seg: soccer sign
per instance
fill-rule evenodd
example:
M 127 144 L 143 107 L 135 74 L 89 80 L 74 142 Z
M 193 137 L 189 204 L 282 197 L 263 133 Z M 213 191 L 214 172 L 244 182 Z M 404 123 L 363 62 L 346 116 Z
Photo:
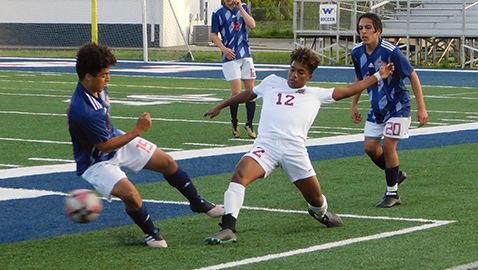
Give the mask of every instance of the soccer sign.
M 332 24 L 336 24 L 337 20 L 337 5 L 331 4 L 321 4 L 320 7 L 320 24 L 328 24 L 328 25 Z

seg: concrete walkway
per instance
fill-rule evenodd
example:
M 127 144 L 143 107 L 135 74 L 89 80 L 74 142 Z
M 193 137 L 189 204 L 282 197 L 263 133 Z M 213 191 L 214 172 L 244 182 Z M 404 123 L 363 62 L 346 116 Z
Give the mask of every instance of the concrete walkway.
M 294 49 L 293 39 L 280 39 L 258 38 L 250 38 L 250 45 L 252 51 L 283 51 L 288 52 Z M 189 45 L 191 51 L 216 51 L 220 52 L 220 50 L 215 44 L 211 43 L 208 46 L 207 44 L 201 45 L 195 45 L 193 44 Z M 172 51 L 176 50 L 179 51 L 186 51 L 188 47 L 184 46 L 177 46 L 173 47 L 169 47 L 157 48 L 157 50 Z

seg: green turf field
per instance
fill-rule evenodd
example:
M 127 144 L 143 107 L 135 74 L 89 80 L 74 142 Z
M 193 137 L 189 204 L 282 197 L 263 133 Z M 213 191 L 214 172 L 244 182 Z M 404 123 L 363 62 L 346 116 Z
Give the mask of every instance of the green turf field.
M 247 188 L 245 207 L 241 212 L 237 227 L 238 243 L 230 245 L 209 246 L 204 243 L 204 237 L 217 232 L 219 220 L 213 220 L 201 214 L 156 222 L 170 247 L 162 250 L 148 248 L 142 241 L 142 235 L 136 226 L 125 226 L 95 231 L 0 245 L 0 269 L 199 269 L 220 269 L 235 266 L 234 269 L 444 269 L 478 261 L 477 192 L 476 177 L 478 144 L 465 144 L 424 149 L 399 151 L 401 166 L 410 176 L 401 186 L 400 193 L 404 204 L 390 209 L 381 209 L 374 207 L 381 199 L 385 184 L 383 172 L 377 169 L 365 155 L 314 162 L 322 188 L 328 199 L 330 210 L 343 216 L 344 228 L 326 228 L 306 214 L 307 204 L 281 170 L 277 170 L 267 179 L 255 182 Z M 113 124 L 124 130 L 130 130 L 144 111 L 150 112 L 153 118 L 153 127 L 143 135 L 166 151 L 188 150 L 251 144 L 244 134 L 239 141 L 231 138 L 228 110 L 212 120 L 201 117 L 208 109 L 230 95 L 229 85 L 224 80 L 182 79 L 143 77 L 113 76 L 109 88 L 112 107 Z M 77 81 L 76 74 L 0 72 L 0 112 L 1 116 L 0 149 L 0 169 L 67 163 L 73 159 L 65 112 Z M 478 115 L 476 108 L 478 88 L 423 87 L 429 116 L 429 127 L 475 122 Z M 313 138 L 362 133 L 363 124 L 354 124 L 350 118 L 350 100 L 344 100 L 335 104 L 323 106 L 309 136 Z M 211 201 L 221 203 L 232 173 L 193 178 L 200 192 Z M 144 199 L 157 200 L 184 201 L 183 197 L 165 182 L 137 186 Z M 369 106 L 368 99 L 363 94 L 360 105 L 363 116 Z M 137 102 L 153 102 L 166 101 L 171 103 L 139 106 Z M 412 111 L 412 128 L 417 128 L 416 111 Z M 240 114 L 245 121 L 245 107 L 240 106 Z M 260 105 L 259 101 L 256 124 L 259 118 Z M 332 84 L 313 84 L 328 87 Z

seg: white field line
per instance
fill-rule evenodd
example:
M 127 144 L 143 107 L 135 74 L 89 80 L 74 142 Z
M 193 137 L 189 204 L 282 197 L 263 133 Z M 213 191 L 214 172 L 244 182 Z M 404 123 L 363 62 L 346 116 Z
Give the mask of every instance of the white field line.
M 227 145 L 220 144 L 216 144 L 202 143 L 200 143 L 186 142 L 182 144 L 187 145 L 200 146 L 215 147 L 226 147 Z
M 230 92 L 230 89 L 223 88 L 217 89 L 219 88 L 206 88 L 184 87 L 170 87 L 155 85 L 130 85 L 124 84 L 108 83 L 109 87 L 116 87 L 133 88 L 138 89 L 142 88 L 147 89 L 166 89 L 170 90 L 177 89 L 181 90 L 210 91 L 226 91 Z M 0 79 L 0 82 L 19 83 L 32 83 L 36 84 L 40 83 L 49 84 L 65 84 L 75 86 L 78 82 L 70 82 L 48 81 L 36 81 L 16 80 L 12 80 Z M 22 89 L 20 90 L 35 91 L 35 90 L 48 91 L 43 89 L 33 89 L 27 88 L 29 89 Z M 13 90 L 19 90 L 11 88 L 1 87 L 0 89 Z M 56 91 L 60 91 L 71 92 L 71 90 L 53 90 Z M 11 93 L 14 94 L 16 93 Z
M 454 267 L 445 269 L 446 270 L 461 270 L 474 269 L 478 268 L 478 261 L 474 262 L 467 264 Z
M 210 123 L 229 124 L 230 126 L 230 122 L 220 121 L 206 120 L 199 120 L 179 119 L 157 118 L 152 118 L 153 121 L 177 122 L 181 122 L 200 123 Z M 66 114 L 44 113 L 33 113 L 29 112 L 11 111 L 0 111 L 0 114 L 13 114 L 26 115 L 45 116 L 49 116 L 66 117 Z M 114 119 L 133 120 L 137 120 L 139 116 L 137 117 L 129 117 L 113 116 L 110 118 Z
M 437 221 L 432 223 L 408 228 L 404 229 L 376 234 L 362 237 L 354 238 L 333 242 L 290 251 L 245 259 L 237 261 L 231 262 L 200 268 L 200 270 L 210 270 L 223 269 L 246 265 L 278 259 L 308 253 L 345 246 L 357 243 L 369 241 L 382 239 L 394 236 L 407 234 L 450 224 L 456 221 Z
M 0 164 L 0 167 L 2 167 L 15 168 L 22 167 L 21 165 L 9 164 Z
M 298 249 L 285 252 L 256 257 L 200 268 L 202 270 L 223 269 L 252 264 L 308 253 L 345 246 L 357 243 L 382 239 L 394 236 L 402 235 L 433 228 L 450 224 L 456 222 L 452 220 L 447 221 L 441 220 L 433 220 L 418 218 L 401 218 L 381 216 L 364 216 L 345 214 L 340 214 L 341 217 L 368 219 L 397 221 L 421 222 L 426 224 L 398 230 L 349 239 L 317 245 L 306 248 Z M 5 200 L 32 198 L 43 196 L 58 195 L 67 197 L 67 193 L 43 190 L 33 190 L 23 189 L 3 188 L 0 187 L 0 201 Z M 297 214 L 309 214 L 305 211 L 279 209 L 256 207 L 250 207 L 244 206 L 243 209 L 261 211 L 275 212 Z M 149 200 L 144 200 L 148 202 L 170 204 L 188 205 L 188 202 L 167 201 Z M 460 269 L 471 269 L 469 268 L 456 268 L 456 270 Z M 113 200 L 120 200 L 116 198 Z
M 153 121 L 178 122 L 203 123 L 227 124 L 230 125 L 230 122 L 210 120 L 206 119 L 202 120 L 179 119 L 159 118 L 152 118 Z M 0 111 L 0 114 L 11 114 L 26 115 L 43 116 L 47 116 L 66 117 L 66 114 L 46 113 L 27 112 L 17 111 Z M 478 112 L 470 112 L 448 111 L 435 111 L 431 110 L 430 113 L 458 114 L 473 115 L 477 115 Z M 356 129 L 354 128 L 328 127 L 313 126 L 310 128 L 327 129 L 327 128 L 334 129 L 345 130 L 352 129 Z M 137 120 L 139 117 L 132 117 L 112 116 L 113 119 L 133 120 Z M 350 108 L 330 107 L 325 106 L 322 110 L 350 110 Z
M 48 140 L 36 140 L 26 139 L 8 138 L 4 138 L 0 137 L 0 140 L 5 141 L 13 141 L 24 142 L 39 143 L 56 144 L 71 144 L 71 142 L 54 141 Z
M 70 163 L 75 162 L 75 160 L 65 159 L 58 159 L 46 158 L 30 157 L 32 158 L 28 158 L 28 160 L 36 161 L 40 161 L 57 162 L 63 162 Z
M 8 138 L 4 138 L 0 137 L 0 141 L 9 141 L 26 142 L 37 143 L 56 144 L 64 144 L 71 145 L 71 142 L 45 140 L 32 140 L 28 139 Z M 162 150 L 167 151 L 181 151 L 184 149 L 178 148 L 174 148 L 160 147 Z M 56 161 L 52 159 L 49 159 L 51 160 L 46 159 L 43 159 L 43 161 Z M 40 158 L 30 158 L 30 160 L 40 160 Z M 63 162 L 65 162 L 61 160 L 57 160 Z M 75 162 L 73 161 L 75 160 L 71 161 L 69 162 Z
M 443 118 L 440 120 L 447 122 L 472 122 L 475 120 L 471 119 L 467 120 L 468 119 L 449 119 Z
M 200 157 L 217 156 L 227 154 L 233 154 L 244 153 L 250 150 L 252 144 L 228 147 L 219 147 L 204 149 L 191 150 L 173 151 L 167 153 L 176 160 L 180 160 Z M 52 165 L 7 169 L 0 170 L 0 179 L 33 175 L 72 171 L 76 170 L 75 163 L 70 164 Z M 473 130 L 478 130 L 478 122 L 470 123 L 446 126 L 434 127 L 424 127 L 410 130 L 410 135 L 415 136 L 454 132 L 454 131 Z M 345 143 L 359 142 L 363 141 L 363 134 L 355 134 L 353 135 L 347 135 L 310 139 L 306 141 L 306 146 L 312 146 L 329 145 Z

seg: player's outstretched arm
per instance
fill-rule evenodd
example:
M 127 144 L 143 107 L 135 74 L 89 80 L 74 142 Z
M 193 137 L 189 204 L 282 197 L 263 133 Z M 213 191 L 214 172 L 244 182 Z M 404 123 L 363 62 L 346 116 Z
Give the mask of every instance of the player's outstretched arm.
M 212 118 L 220 114 L 221 110 L 231 105 L 243 103 L 252 100 L 256 98 L 257 96 L 253 91 L 252 89 L 246 89 L 246 90 L 222 102 L 218 105 L 212 108 L 202 116 Z
M 354 83 L 344 88 L 335 88 L 332 95 L 333 99 L 337 101 L 341 99 L 349 97 L 357 94 L 371 86 L 379 81 L 388 77 L 393 74 L 394 68 L 393 63 L 390 63 L 384 66 L 377 72 L 372 76 Z
M 104 153 L 108 153 L 120 148 L 129 143 L 130 141 L 146 132 L 152 125 L 152 121 L 151 117 L 149 113 L 145 112 L 138 120 L 136 126 L 128 132 L 120 136 L 114 137 L 107 141 L 102 142 L 95 145 L 100 151 Z

